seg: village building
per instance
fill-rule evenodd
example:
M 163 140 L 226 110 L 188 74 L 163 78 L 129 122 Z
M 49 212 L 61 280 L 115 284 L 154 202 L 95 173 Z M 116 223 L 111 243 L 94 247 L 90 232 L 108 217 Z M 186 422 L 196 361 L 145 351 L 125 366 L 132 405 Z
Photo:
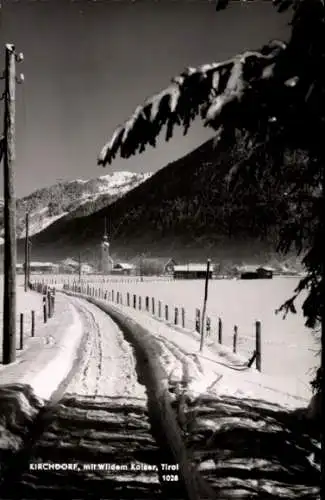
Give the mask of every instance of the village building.
M 193 263 L 189 263 L 184 265 L 175 265 L 174 268 L 173 275 L 174 279 L 205 279 L 207 274 L 207 264 Z M 208 279 L 212 279 L 213 275 L 213 271 L 210 267 Z
M 241 279 L 256 279 L 258 278 L 257 273 L 257 266 L 255 265 L 245 265 L 241 266 L 236 266 L 235 271 L 237 277 Z
M 173 276 L 173 272 L 176 262 L 173 258 L 157 257 L 147 258 L 149 257 L 145 257 L 136 259 L 136 265 L 138 275 L 151 276 Z
M 241 266 L 236 268 L 236 272 L 237 276 L 241 279 L 272 279 L 273 277 L 274 269 L 266 266 L 251 265 L 247 265 L 245 266 Z
M 49 274 L 58 273 L 59 269 L 59 265 L 49 262 L 30 262 L 29 267 L 31 273 L 42 274 Z M 17 264 L 16 267 L 16 272 L 20 274 L 20 273 L 24 273 L 25 269 L 25 265 L 24 263 L 22 264 Z
M 119 262 L 114 264 L 114 266 L 112 270 L 112 274 L 117 275 L 125 275 L 129 276 L 137 274 L 136 273 L 136 267 L 134 264 Z
M 79 273 L 79 268 L 81 267 L 81 274 L 93 274 L 95 270 L 94 271 L 94 267 L 89 264 L 85 262 L 82 262 L 80 267 L 80 265 L 79 260 L 76 260 L 71 258 L 67 258 L 65 259 L 59 263 L 59 272 L 62 273 L 67 274 L 65 273 L 72 274 Z
M 257 272 L 259 279 L 272 279 L 275 271 L 273 268 L 266 266 L 262 266 L 257 269 Z
M 86 263 L 82 263 L 81 266 L 81 273 L 84 274 L 92 274 L 94 273 L 94 269 L 91 265 Z
M 79 262 L 71 258 L 67 258 L 65 259 L 59 263 L 59 272 L 62 273 L 73 273 L 78 272 L 79 264 Z

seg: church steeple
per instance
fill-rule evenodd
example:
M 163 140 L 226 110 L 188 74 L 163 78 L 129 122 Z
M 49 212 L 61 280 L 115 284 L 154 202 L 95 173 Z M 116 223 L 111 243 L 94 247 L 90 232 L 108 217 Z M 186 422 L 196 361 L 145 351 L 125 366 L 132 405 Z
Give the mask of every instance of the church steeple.
M 104 232 L 103 239 L 106 243 L 106 240 L 108 243 L 108 232 L 107 223 L 107 219 L 105 216 L 104 223 Z
M 108 237 L 107 224 L 107 219 L 105 216 L 104 225 L 104 232 L 101 247 L 101 271 L 104 273 L 110 273 L 113 267 L 113 261 L 110 255 L 110 245 Z

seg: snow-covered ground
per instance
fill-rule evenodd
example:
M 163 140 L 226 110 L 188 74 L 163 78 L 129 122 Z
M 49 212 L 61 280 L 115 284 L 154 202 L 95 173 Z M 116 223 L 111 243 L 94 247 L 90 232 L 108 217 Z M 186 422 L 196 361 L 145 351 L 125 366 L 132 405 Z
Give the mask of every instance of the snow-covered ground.
M 232 348 L 234 324 L 238 326 L 237 352 L 246 358 L 250 358 L 255 348 L 255 321 L 260 319 L 262 330 L 262 369 L 263 373 L 280 381 L 284 388 L 291 392 L 294 383 L 298 392 L 311 396 L 310 381 L 314 378 L 315 369 L 318 365 L 320 345 L 316 335 L 303 325 L 305 321 L 302 315 L 301 306 L 304 297 L 300 297 L 297 304 L 297 314 L 289 314 L 285 320 L 281 314 L 276 315 L 275 311 L 292 293 L 300 278 L 276 277 L 272 280 L 247 281 L 243 280 L 210 280 L 207 307 L 207 314 L 211 319 L 211 330 L 213 339 L 217 337 L 218 325 L 218 317 L 221 317 L 223 324 L 223 345 Z M 144 279 L 142 283 L 139 278 L 118 277 L 105 279 L 85 276 L 83 281 L 91 283 L 93 287 L 104 290 L 122 293 L 124 303 L 126 303 L 126 293 L 135 294 L 142 297 L 142 307 L 144 307 L 145 297 L 155 298 L 157 316 L 158 301 L 161 301 L 163 313 L 166 303 L 169 307 L 170 318 L 174 318 L 174 307 L 185 307 L 185 325 L 188 330 L 194 330 L 195 308 L 202 309 L 204 289 L 204 280 L 188 280 Z M 65 280 L 73 281 L 74 277 L 64 276 Z
M 289 393 L 281 387 L 281 383 L 245 366 L 244 361 L 234 355 L 226 348 L 207 346 L 202 355 L 198 353 L 199 339 L 189 333 L 185 333 L 150 317 L 145 313 L 123 306 L 96 299 L 90 299 L 105 306 L 105 302 L 148 332 L 151 352 L 158 353 L 159 361 L 163 369 L 163 378 L 167 375 L 170 390 L 174 395 L 174 409 L 188 453 L 189 459 L 205 478 L 208 484 L 219 498 L 267 498 L 278 499 L 319 498 L 319 437 L 313 426 L 306 421 L 303 408 L 307 406 L 309 400 Z
M 296 498 L 318 499 L 319 472 L 314 460 L 318 450 L 318 443 L 301 412 L 292 409 L 307 405 L 308 399 L 296 394 L 290 394 L 271 378 L 245 366 L 246 360 L 232 354 L 229 349 L 210 344 L 199 354 L 199 338 L 192 332 L 173 327 L 143 312 L 107 301 L 99 300 L 97 304 L 120 312 L 136 330 L 138 324 L 144 329 L 146 341 L 162 377 L 168 381 L 169 390 L 174 400 L 174 410 L 189 459 L 204 477 L 218 498 Z M 21 498 L 31 498 L 37 490 L 38 497 L 48 498 L 49 493 L 62 496 L 65 492 L 72 498 L 83 498 L 86 491 L 91 491 L 94 498 L 157 498 L 162 492 L 158 477 L 157 465 L 162 462 L 161 451 L 151 433 L 151 424 L 147 409 L 148 395 L 138 379 L 139 371 L 133 350 L 121 330 L 104 311 L 81 299 L 70 297 L 67 301 L 79 313 L 86 333 L 74 376 L 65 387 L 60 399 L 38 420 L 33 429 L 31 410 L 29 420 L 32 443 L 24 457 L 19 456 L 8 462 L 9 471 L 3 486 L 7 492 L 13 491 Z M 20 411 L 11 411 L 13 428 L 16 418 L 23 420 L 21 408 L 29 406 L 35 413 L 42 402 L 37 400 L 32 403 L 33 394 L 26 394 L 26 387 L 15 390 L 20 396 Z M 49 461 L 75 464 L 70 472 L 60 469 L 48 471 L 31 469 L 28 464 L 44 463 Z M 99 463 L 124 465 L 123 470 L 86 469 L 84 463 Z M 13 405 L 7 387 L 1 387 L 7 408 Z M 168 493 L 167 498 L 183 498 L 176 489 Z M 15 470 L 14 482 L 8 476 Z
M 254 367 L 248 368 L 246 358 L 232 353 L 228 347 L 218 345 L 212 337 L 207 338 L 204 349 L 200 353 L 200 337 L 196 332 L 176 327 L 171 323 L 167 323 L 146 313 L 124 305 L 113 303 L 113 306 L 140 324 L 150 332 L 154 341 L 160 345 L 160 359 L 168 375 L 172 381 L 180 383 L 184 378 L 184 373 L 186 373 L 188 391 L 195 397 L 203 393 L 208 389 L 217 395 L 230 395 L 236 397 L 244 397 L 256 399 L 262 399 L 292 409 L 307 406 L 310 398 L 310 392 L 305 390 L 304 386 L 299 385 L 294 377 L 289 378 L 285 386 L 282 377 L 272 377 L 257 371 Z
M 35 310 L 35 325 L 38 329 L 43 317 L 42 301 L 42 297 L 35 292 L 30 291 L 24 292 L 23 286 L 19 286 L 16 293 L 17 301 L 16 310 L 17 322 L 16 326 L 17 330 L 17 349 L 19 349 L 20 314 L 23 313 L 24 317 L 24 329 L 25 337 L 28 338 L 31 333 L 31 319 L 32 315 L 31 311 Z M 3 315 L 3 288 L 1 285 L 0 290 L 0 367 L 2 362 L 2 347 Z
M 17 350 L 16 362 L 6 365 L 0 365 L 0 457 L 21 448 L 25 437 L 29 431 L 39 410 L 44 407 L 45 399 L 49 399 L 70 370 L 76 353 L 76 348 L 72 343 L 78 344 L 82 332 L 80 322 L 75 310 L 69 302 L 63 297 L 57 295 L 54 315 L 46 324 L 36 322 L 35 337 L 26 336 L 23 350 Z M 34 293 L 31 296 L 42 302 L 42 296 Z
M 2 487 L 9 495 L 13 493 L 21 498 L 31 498 L 37 492 L 38 497 L 47 498 L 51 495 L 68 493 L 69 498 L 83 498 L 90 491 L 98 498 L 156 498 L 162 492 L 158 476 L 158 466 L 161 460 L 157 445 L 151 433 L 147 407 L 147 394 L 144 386 L 139 383 L 133 349 L 125 340 L 121 331 L 109 316 L 94 306 L 74 298 L 68 299 L 82 319 L 85 334 L 78 366 L 73 377 L 65 388 L 60 400 L 50 408 L 36 424 L 32 434 L 33 445 L 28 451 L 28 464 L 19 455 L 9 464 Z M 61 469 L 48 471 L 32 469 L 29 465 L 49 462 L 75 464 L 69 472 Z M 20 401 L 25 401 L 25 410 L 29 403 L 28 414 L 30 421 L 40 405 L 38 400 L 32 405 L 20 394 Z M 52 377 L 50 372 L 47 377 L 43 377 L 32 384 L 42 394 L 41 384 L 46 387 L 46 378 Z M 97 463 L 107 464 L 105 468 L 88 466 Z M 0 387 L 5 397 L 9 387 Z M 15 471 L 14 483 L 10 477 L 13 467 Z M 15 414 L 25 413 L 19 409 Z

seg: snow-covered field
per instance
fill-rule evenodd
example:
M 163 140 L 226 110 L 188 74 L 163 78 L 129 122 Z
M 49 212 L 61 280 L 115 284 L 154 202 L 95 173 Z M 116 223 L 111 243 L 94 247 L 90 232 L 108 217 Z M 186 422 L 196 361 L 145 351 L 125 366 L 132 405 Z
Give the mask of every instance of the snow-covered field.
M 297 379 L 297 383 L 308 386 L 318 362 L 319 343 L 315 334 L 305 327 L 301 307 L 304 297 L 297 300 L 297 314 L 289 314 L 285 320 L 282 314 L 275 315 L 275 311 L 292 293 L 298 282 L 298 278 L 276 277 L 272 280 L 247 281 L 243 280 L 210 280 L 207 307 L 207 314 L 211 319 L 212 335 L 217 337 L 217 328 L 218 316 L 223 320 L 223 344 L 232 347 L 234 325 L 238 325 L 238 353 L 249 358 L 255 347 L 255 320 L 261 321 L 262 329 L 262 372 L 268 375 L 283 378 L 288 377 Z M 146 296 L 156 298 L 156 310 L 159 299 L 162 303 L 162 312 L 166 303 L 170 306 L 170 318 L 173 318 L 175 307 L 185 307 L 186 328 L 194 330 L 195 308 L 202 309 L 204 292 L 204 280 L 178 280 L 145 278 L 141 282 L 139 278 L 120 277 L 104 278 L 96 276 L 87 276 L 84 281 L 92 283 L 94 287 L 122 293 L 124 304 L 126 303 L 126 292 L 142 297 L 142 308 Z M 75 276 L 48 277 L 58 282 L 77 279 Z

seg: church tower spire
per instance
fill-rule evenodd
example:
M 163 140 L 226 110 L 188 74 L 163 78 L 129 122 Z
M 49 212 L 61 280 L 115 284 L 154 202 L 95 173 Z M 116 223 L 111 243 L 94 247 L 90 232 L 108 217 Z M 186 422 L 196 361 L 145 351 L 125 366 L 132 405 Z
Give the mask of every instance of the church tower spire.
M 107 217 L 105 217 L 104 222 L 104 232 L 103 239 L 104 241 L 108 241 L 108 236 L 109 236 L 108 232 Z
M 101 272 L 105 274 L 109 274 L 112 270 L 114 265 L 113 260 L 110 255 L 110 245 L 108 236 L 107 225 L 107 219 L 105 216 L 104 223 L 104 230 L 103 239 L 101 245 Z

